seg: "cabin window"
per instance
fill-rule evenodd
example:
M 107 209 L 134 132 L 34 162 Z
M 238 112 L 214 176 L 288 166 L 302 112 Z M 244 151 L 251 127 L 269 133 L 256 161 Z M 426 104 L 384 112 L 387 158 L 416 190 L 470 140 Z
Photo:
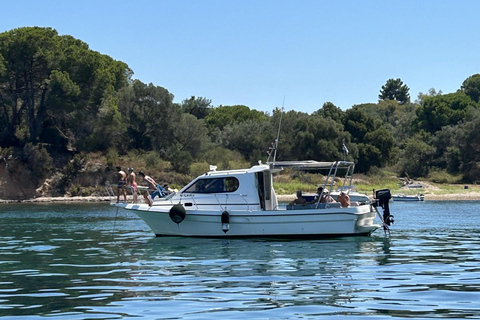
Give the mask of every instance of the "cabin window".
M 212 178 L 200 179 L 198 180 L 184 191 L 184 193 L 218 193 L 233 192 L 237 190 L 239 186 L 239 181 L 234 177 L 227 177 L 223 178 Z

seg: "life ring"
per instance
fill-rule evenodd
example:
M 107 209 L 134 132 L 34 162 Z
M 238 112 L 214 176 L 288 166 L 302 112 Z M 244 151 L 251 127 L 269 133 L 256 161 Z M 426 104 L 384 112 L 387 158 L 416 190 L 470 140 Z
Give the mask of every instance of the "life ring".
M 176 204 L 170 209 L 169 214 L 170 217 L 172 221 L 178 224 L 182 222 L 185 219 L 186 215 L 186 211 L 182 204 Z

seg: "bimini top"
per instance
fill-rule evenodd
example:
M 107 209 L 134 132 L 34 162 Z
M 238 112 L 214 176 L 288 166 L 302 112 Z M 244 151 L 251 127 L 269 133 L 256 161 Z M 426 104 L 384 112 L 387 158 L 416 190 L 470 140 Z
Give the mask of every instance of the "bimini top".
M 265 164 L 260 163 L 250 168 L 246 169 L 221 170 L 217 171 L 215 166 L 211 167 L 209 172 L 205 173 L 204 176 L 214 176 L 225 175 L 242 174 L 259 172 L 264 171 L 269 171 L 273 173 L 281 171 L 285 168 L 290 168 L 298 170 L 313 170 L 337 168 L 349 168 L 354 166 L 354 162 L 345 161 L 325 162 L 321 162 L 313 160 L 304 160 L 300 161 L 281 161 L 269 162 Z
M 271 167 L 278 168 L 282 168 L 287 167 L 295 169 L 307 170 L 310 169 L 329 169 L 333 167 L 342 168 L 347 168 L 352 166 L 355 162 L 346 161 L 324 162 L 320 162 L 312 160 L 306 160 L 302 161 L 277 161 L 269 163 Z

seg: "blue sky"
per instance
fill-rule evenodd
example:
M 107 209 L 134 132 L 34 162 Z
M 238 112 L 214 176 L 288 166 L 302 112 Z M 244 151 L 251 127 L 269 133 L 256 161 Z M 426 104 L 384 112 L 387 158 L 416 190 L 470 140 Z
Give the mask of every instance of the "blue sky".
M 480 72 L 480 1 L 433 1 L 429 0 L 381 1 L 240 0 L 205 0 L 71 1 L 28 1 L 4 1 L 1 5 L 3 14 L 0 20 L 0 32 L 26 26 L 52 27 L 62 35 L 71 35 L 89 44 L 91 49 L 127 63 L 134 72 L 133 78 L 165 88 L 174 94 L 176 103 L 193 96 L 209 98 L 214 106 L 243 104 L 255 109 L 270 112 L 276 107 L 281 107 L 285 98 L 285 109 L 312 113 L 328 101 L 345 110 L 356 104 L 377 102 L 380 89 L 389 78 L 401 78 L 409 87 L 413 101 L 420 91 L 426 93 L 431 87 L 446 93 L 455 92 L 466 78 Z

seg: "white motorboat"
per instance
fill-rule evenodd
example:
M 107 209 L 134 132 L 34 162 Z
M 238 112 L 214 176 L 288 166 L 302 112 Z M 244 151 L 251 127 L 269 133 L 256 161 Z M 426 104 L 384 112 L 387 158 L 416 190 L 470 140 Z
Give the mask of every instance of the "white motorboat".
M 358 192 L 355 186 L 351 185 L 352 186 L 344 186 L 335 191 L 332 191 L 330 195 L 335 199 L 339 196 L 342 191 L 348 195 L 349 195 L 351 203 L 356 202 L 362 204 L 366 204 L 371 203 L 371 200 L 369 196 L 365 194 Z
M 345 183 L 353 175 L 354 163 L 345 161 L 328 162 L 306 161 L 285 161 L 287 162 L 260 163 L 248 169 L 217 171 L 215 167 L 211 167 L 210 171 L 196 178 L 178 192 L 167 197 L 154 200 L 151 206 L 146 203 L 111 203 L 111 205 L 133 211 L 149 226 L 156 236 L 223 237 L 269 237 L 290 238 L 323 237 L 354 235 L 369 235 L 377 229 L 383 227 L 386 231 L 393 220 L 388 207 L 391 192 L 387 189 L 377 191 L 377 200 L 372 204 L 363 204 L 340 207 L 340 203 L 313 203 L 302 205 L 287 206 L 279 204 L 273 185 L 273 175 L 287 167 L 302 170 L 327 170 L 328 174 L 324 187 L 325 190 L 332 189 L 335 177 L 344 172 Z M 380 223 L 374 221 L 378 213 Z M 383 215 L 377 208 L 383 207 Z
M 343 192 L 349 196 L 351 203 L 365 204 L 369 204 L 373 201 L 372 200 L 368 195 L 361 193 L 358 192 L 354 186 L 349 187 L 345 186 L 346 187 L 341 187 L 338 189 L 329 193 L 332 199 L 337 200 L 339 195 Z M 306 201 L 311 201 L 317 197 L 318 197 L 318 194 L 304 194 L 304 197 L 308 200 Z
M 423 194 L 411 195 L 399 194 L 395 194 L 393 195 L 392 196 L 392 200 L 395 201 L 424 201 L 424 196 Z

